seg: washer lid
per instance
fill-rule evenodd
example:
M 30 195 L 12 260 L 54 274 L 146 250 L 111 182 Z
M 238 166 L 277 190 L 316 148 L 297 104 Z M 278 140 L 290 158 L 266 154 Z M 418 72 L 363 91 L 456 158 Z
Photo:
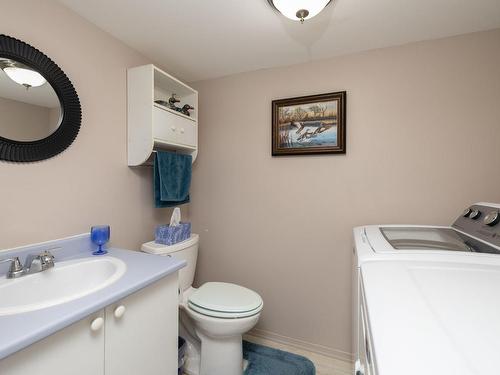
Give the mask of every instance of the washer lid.
M 249 312 L 258 309 L 263 303 L 262 299 L 256 292 L 241 286 L 229 283 L 215 282 L 207 282 L 191 295 L 188 300 L 191 306 L 198 307 L 204 310 L 209 310 L 217 312 L 230 313 L 238 314 L 239 313 Z

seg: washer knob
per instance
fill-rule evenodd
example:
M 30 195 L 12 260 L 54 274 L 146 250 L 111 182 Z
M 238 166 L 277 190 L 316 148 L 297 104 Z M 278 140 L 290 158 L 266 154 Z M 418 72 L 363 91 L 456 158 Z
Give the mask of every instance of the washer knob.
M 477 220 L 481 215 L 481 211 L 477 210 L 478 209 L 473 209 L 469 215 L 469 218 L 473 220 Z
M 484 218 L 483 222 L 485 225 L 492 226 L 496 225 L 500 220 L 500 215 L 498 211 L 492 211 L 488 213 L 488 215 Z
M 471 214 L 472 210 L 471 208 L 468 208 L 464 210 L 463 213 L 463 217 L 467 217 Z

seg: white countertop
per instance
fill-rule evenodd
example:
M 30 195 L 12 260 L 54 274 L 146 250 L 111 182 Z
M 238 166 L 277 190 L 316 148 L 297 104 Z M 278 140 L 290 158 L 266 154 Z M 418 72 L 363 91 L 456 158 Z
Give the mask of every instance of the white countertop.
M 127 296 L 176 271 L 185 266 L 185 262 L 171 257 L 165 257 L 147 254 L 135 251 L 116 249 L 108 249 L 108 255 L 98 257 L 111 256 L 120 259 L 126 263 L 127 269 L 124 275 L 116 282 L 92 294 L 58 305 L 34 311 L 11 315 L 0 316 L 0 360 L 5 357 L 68 326 L 101 309 Z M 88 234 L 18 249 L 1 253 L 1 258 L 18 255 L 22 257 L 26 254 L 31 252 L 35 253 L 56 246 L 62 247 L 55 251 L 56 261 L 89 257 L 94 247 L 90 242 Z M 5 265 L 0 270 L 0 277 L 5 277 Z
M 500 372 L 498 361 L 500 349 L 500 266 L 443 262 L 405 261 L 382 261 L 365 263 L 361 267 L 362 283 L 364 290 L 375 361 L 378 375 L 430 375 L 434 374 L 449 375 L 495 374 Z

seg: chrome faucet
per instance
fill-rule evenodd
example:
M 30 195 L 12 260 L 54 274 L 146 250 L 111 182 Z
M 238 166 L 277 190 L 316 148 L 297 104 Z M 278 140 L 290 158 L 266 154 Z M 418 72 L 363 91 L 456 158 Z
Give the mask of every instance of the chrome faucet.
M 32 254 L 27 256 L 24 267 L 24 273 L 26 275 L 44 271 L 50 268 L 54 267 L 54 257 L 48 250 L 36 255 Z
M 0 263 L 11 262 L 9 270 L 7 273 L 7 279 L 15 278 L 44 271 L 54 267 L 54 256 L 47 250 L 37 255 L 33 254 L 28 255 L 25 261 L 24 267 L 22 266 L 20 261 L 18 257 L 16 257 L 0 260 Z

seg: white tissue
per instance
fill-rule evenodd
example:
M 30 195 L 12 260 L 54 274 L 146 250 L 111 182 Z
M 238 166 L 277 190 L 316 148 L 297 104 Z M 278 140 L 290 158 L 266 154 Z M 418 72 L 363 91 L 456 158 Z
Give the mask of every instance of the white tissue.
M 170 221 L 170 226 L 171 226 L 175 227 L 179 225 L 181 221 L 181 212 L 179 207 L 176 207 L 173 211 Z

